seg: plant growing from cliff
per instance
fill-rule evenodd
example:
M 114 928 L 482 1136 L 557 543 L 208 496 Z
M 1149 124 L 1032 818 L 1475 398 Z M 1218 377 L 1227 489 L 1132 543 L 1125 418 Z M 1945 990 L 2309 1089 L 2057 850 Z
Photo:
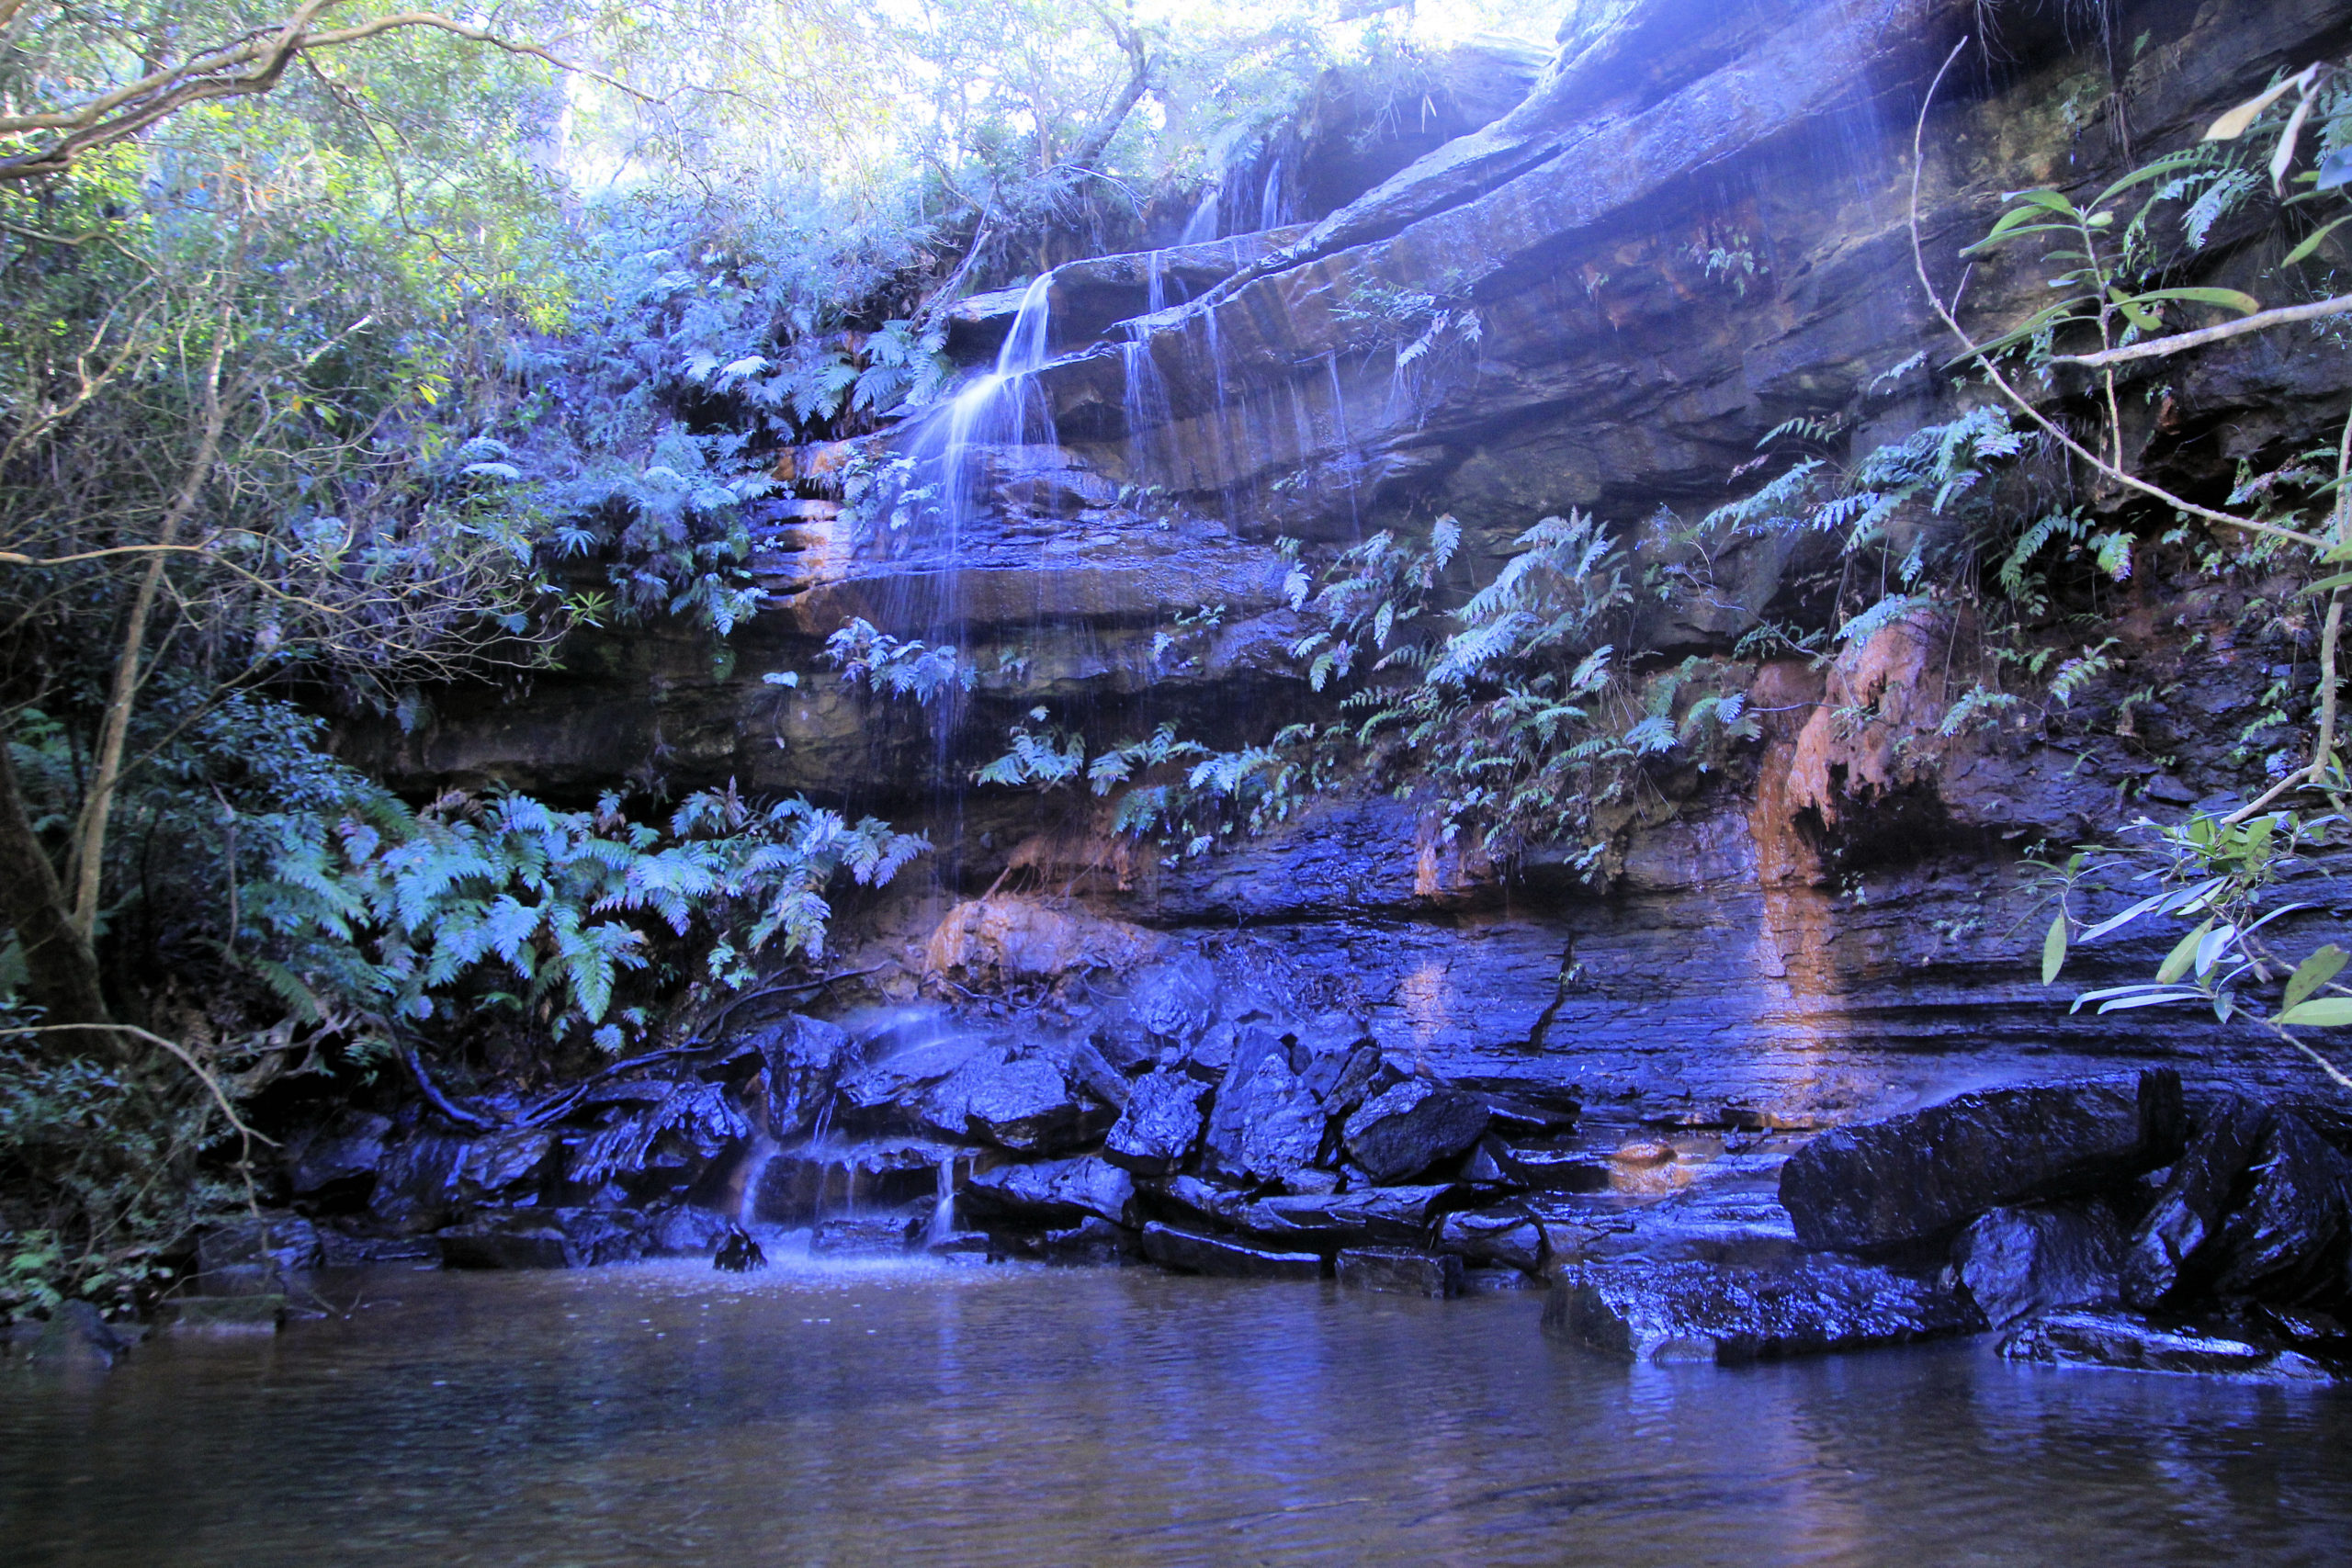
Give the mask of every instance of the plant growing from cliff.
M 2256 332 L 2352 310 L 2352 295 L 2268 310 L 2234 289 L 2150 288 L 2152 214 L 2162 202 L 2193 197 L 2180 222 L 2189 251 L 2200 249 L 2221 214 L 2260 185 L 2237 160 L 2247 135 L 2275 114 L 2266 183 L 2282 196 L 2311 130 L 2317 130 L 2318 165 L 2293 177 L 2302 189 L 2289 206 L 2331 197 L 2340 203 L 2352 174 L 2352 96 L 2341 70 L 2315 64 L 2221 116 L 2199 146 L 2143 164 L 2084 205 L 2052 190 L 2021 193 L 1974 252 L 1981 254 L 2031 234 L 2058 235 L 2061 300 L 1989 342 L 1971 335 L 1930 278 L 1917 223 L 1918 164 L 1932 86 L 1916 130 L 1912 228 L 1915 265 L 1937 314 L 1963 348 L 1962 357 L 2016 411 L 2108 484 L 2269 547 L 2302 547 L 2324 567 L 2352 563 L 2352 422 L 2347 422 L 2331 477 L 2302 475 L 2301 489 L 2327 510 L 2316 523 L 2279 513 L 2275 494 L 2256 513 L 2222 511 L 2180 497 L 2130 469 L 2118 400 L 2119 368 Z M 2270 887 L 2301 852 L 2340 837 L 2348 787 L 2335 737 L 2343 595 L 2352 573 L 2337 571 L 2305 591 L 2328 592 L 2309 755 L 2256 799 L 2225 814 L 2198 812 L 2176 826 L 2143 819 L 2132 845 L 2087 848 L 2043 873 L 2056 887 L 2059 907 L 2043 940 L 2043 983 L 2057 979 L 2073 947 L 2154 915 L 2195 921 L 2149 982 L 2085 993 L 2075 1005 L 2097 1002 L 2102 1011 L 2180 1002 L 2211 1005 L 2218 1022 L 2250 1016 L 2349 1089 L 2352 1078 L 2296 1035 L 2295 1028 L 2352 1025 L 2352 997 L 2333 994 L 2344 954 L 2329 945 L 2294 963 L 2272 947 L 2267 927 L 2301 906 L 2261 908 Z M 2087 446 L 2025 395 L 2004 370 L 2002 357 L 2023 347 L 2039 365 L 2089 369 L 2107 420 L 2104 451 Z M 2110 919 L 2089 924 L 2074 915 L 2074 896 L 2087 886 L 2153 880 L 2159 888 Z M 2174 302 L 2215 305 L 2240 312 L 2237 321 L 2168 334 L 2159 311 Z M 2309 258 L 2349 214 L 2323 222 L 2286 254 L 2289 267 Z M 2335 810 L 2315 817 L 2272 806 L 2296 793 L 2324 795 Z M 2275 1011 L 2250 1001 L 2248 987 L 2284 980 Z M 2057 333 L 2096 334 L 2096 346 L 2058 354 Z M 2154 187 L 2118 231 L 2119 203 L 2145 187 Z M 2229 504 L 2255 498 L 2243 480 Z
M 862 617 L 852 617 L 827 638 L 822 657 L 840 670 L 845 679 L 875 694 L 911 699 L 925 706 L 944 694 L 971 691 L 979 680 L 978 667 L 951 645 L 931 646 L 919 639 L 901 639 L 881 631 Z

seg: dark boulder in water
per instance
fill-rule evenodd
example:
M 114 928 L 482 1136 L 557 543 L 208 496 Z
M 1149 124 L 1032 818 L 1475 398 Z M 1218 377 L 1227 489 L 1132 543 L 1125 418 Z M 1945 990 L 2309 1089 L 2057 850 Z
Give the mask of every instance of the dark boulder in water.
M 1363 1104 L 1345 1122 L 1344 1143 L 1349 1154 L 1375 1181 L 1396 1181 L 1409 1178 L 1469 1149 L 1486 1131 L 1490 1112 L 1480 1099 L 1425 1078 L 1409 1078 L 1386 1089 Z
M 2029 1316 L 2056 1309 L 2109 1303 L 2118 1300 L 2124 1239 L 2111 1210 L 2100 1201 L 2064 1204 L 2041 1204 L 1996 1209 L 1979 1217 L 1961 1235 L 1952 1250 L 1955 1271 L 1992 1326 L 2000 1329 Z
M 969 1137 L 1021 1152 L 1049 1155 L 1075 1149 L 1100 1136 L 1114 1120 L 1114 1112 L 1072 1085 L 1059 1066 L 1041 1055 L 1014 1055 L 1005 1047 L 994 1047 L 972 1056 L 931 1091 L 922 1103 L 923 1121 L 951 1137 Z
M 1336 1258 L 1335 1276 L 1342 1288 L 1444 1299 L 1463 1294 L 1463 1263 L 1459 1256 L 1389 1248 L 1358 1248 L 1340 1251 Z
M 840 1257 L 902 1257 L 915 1247 L 924 1229 L 921 1217 L 910 1215 L 833 1219 L 819 1224 L 811 1236 L 808 1248 L 812 1254 Z
M 766 1073 L 768 1129 L 775 1138 L 785 1139 L 811 1126 L 844 1074 L 855 1068 L 859 1050 L 847 1033 L 835 1024 L 796 1014 L 749 1036 L 761 1057 Z
M 1287 1049 L 1278 1038 L 1264 1037 L 1243 1043 L 1217 1092 L 1205 1136 L 1206 1161 L 1220 1172 L 1261 1180 L 1278 1180 L 1296 1170 L 1317 1164 L 1330 1119 L 1290 1064 Z
M 1075 1225 L 1090 1215 L 1121 1224 L 1128 1223 L 1136 1190 L 1131 1174 L 1096 1155 L 1061 1160 L 1002 1165 L 971 1177 L 962 1190 L 967 1207 L 975 1215 L 998 1215 L 1060 1226 Z
M 1205 1275 L 1271 1280 L 1317 1280 L 1323 1276 L 1323 1259 L 1313 1252 L 1281 1252 L 1254 1247 L 1231 1239 L 1209 1235 L 1154 1223 L 1145 1225 L 1140 1243 L 1146 1258 L 1166 1269 Z
M 1640 1360 L 1710 1360 L 1725 1364 L 1894 1344 L 1981 1330 L 1984 1323 L 1973 1306 L 1955 1292 L 1871 1266 L 1817 1258 L 1792 1269 L 1730 1269 L 1702 1263 L 1629 1261 L 1571 1266 L 1554 1281 L 1543 1320 L 1545 1330 L 1596 1348 Z
M 741 1273 L 766 1268 L 768 1263 L 763 1251 L 755 1239 L 739 1226 L 730 1225 L 725 1237 L 716 1251 L 713 1259 L 714 1269 L 723 1271 Z
M 1805 1247 L 1865 1252 L 1938 1237 L 1996 1206 L 2091 1192 L 2171 1162 L 2183 1145 L 2185 1119 L 2179 1078 L 2170 1068 L 2152 1068 L 2132 1077 L 1976 1091 L 1912 1113 L 1826 1132 L 1798 1151 L 1782 1168 L 1779 1193 Z
M 2245 1297 L 2289 1306 L 2339 1307 L 2352 1302 L 2352 1164 L 2291 1110 L 2275 1111 L 2249 1172 L 2250 1183 L 2214 1238 L 2215 1268 L 2207 1289 L 2220 1297 Z
M 2122 1269 L 2121 1295 L 2126 1304 L 2141 1310 L 2158 1309 L 2175 1299 L 2195 1296 L 2213 1270 L 2213 1242 L 2269 1126 L 2271 1112 L 2267 1107 L 2232 1094 L 2207 1103 L 2198 1112 L 2196 1133 L 2149 1209 L 2132 1233 Z
M 2054 1365 L 2100 1367 L 2134 1371 L 2234 1376 L 2282 1382 L 2311 1383 L 2333 1381 L 2326 1368 L 2301 1353 L 2188 1327 L 2166 1326 L 2131 1313 L 2075 1310 L 2052 1313 L 2029 1320 L 2002 1340 L 1998 1351 L 2007 1358 Z
M 1198 1147 L 1207 1118 L 1204 1109 L 1210 1087 L 1181 1071 L 1161 1069 L 1135 1081 L 1125 1108 L 1105 1139 L 1104 1156 L 1136 1175 L 1149 1177 L 1168 1175 L 1179 1169 Z

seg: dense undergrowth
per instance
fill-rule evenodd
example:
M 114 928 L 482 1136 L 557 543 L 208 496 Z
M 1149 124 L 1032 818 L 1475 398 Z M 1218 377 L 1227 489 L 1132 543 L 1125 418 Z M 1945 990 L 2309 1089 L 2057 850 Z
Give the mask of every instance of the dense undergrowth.
M 838 890 L 887 882 L 923 844 L 820 803 L 713 790 L 548 802 L 497 789 L 405 802 L 334 758 L 324 716 L 381 714 L 413 728 L 452 680 L 528 685 L 583 626 L 681 619 L 722 644 L 761 604 L 747 565 L 778 449 L 854 437 L 943 390 L 945 306 L 1073 254 L 1173 240 L 1229 155 L 1242 158 L 1336 66 L 1358 73 L 1371 100 L 1418 101 L 1421 46 L 1382 14 L 1336 28 L 1317 5 L 891 7 L 840 3 L 548 11 L 543 20 L 599 70 L 552 77 L 534 39 L 481 47 L 428 14 L 342 10 L 308 32 L 237 1 L 86 13 L 36 1 L 0 18 L 0 1312 L 68 1292 L 134 1299 L 263 1160 L 255 1107 L 350 1091 L 403 1061 L 478 1084 L 529 1082 L 654 1038 L 767 969 L 817 961 Z M 888 680 L 907 645 L 851 626 L 831 651 L 848 679 Z M 915 645 L 918 685 L 955 661 Z

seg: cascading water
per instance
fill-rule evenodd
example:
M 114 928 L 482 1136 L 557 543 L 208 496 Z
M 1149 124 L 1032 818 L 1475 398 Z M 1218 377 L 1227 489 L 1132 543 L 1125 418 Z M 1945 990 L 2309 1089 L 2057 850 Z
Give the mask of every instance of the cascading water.
M 936 1169 L 937 1186 L 933 1212 L 929 1224 L 927 1245 L 936 1246 L 945 1244 L 954 1235 L 955 1175 L 955 1156 L 952 1152 L 940 1156 Z
M 1050 404 L 1031 378 L 1046 363 L 1050 340 L 1052 276 L 1048 272 L 1029 284 L 991 370 L 956 395 L 936 424 L 936 438 L 925 440 L 918 460 L 930 459 L 945 551 L 952 557 L 966 528 L 984 502 L 989 484 L 987 466 L 992 454 L 1058 444 Z
M 1200 203 L 1189 219 L 1178 241 L 1181 245 L 1191 245 L 1211 242 L 1219 237 L 1219 207 L 1221 193 L 1217 186 L 1212 186 L 1207 188 Z

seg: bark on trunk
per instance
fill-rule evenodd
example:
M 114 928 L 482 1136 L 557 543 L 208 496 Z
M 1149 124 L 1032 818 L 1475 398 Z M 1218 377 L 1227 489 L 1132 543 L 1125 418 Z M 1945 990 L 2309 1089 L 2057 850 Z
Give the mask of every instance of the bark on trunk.
M 24 950 L 28 998 L 43 1010 L 49 1024 L 104 1024 L 111 1020 L 103 996 L 94 951 L 72 918 L 62 883 L 33 829 L 7 740 L 0 736 L 0 907 Z M 114 1035 L 91 1034 L 88 1042 L 106 1041 L 109 1049 L 119 1049 Z M 62 1036 L 80 1044 L 83 1035 Z

